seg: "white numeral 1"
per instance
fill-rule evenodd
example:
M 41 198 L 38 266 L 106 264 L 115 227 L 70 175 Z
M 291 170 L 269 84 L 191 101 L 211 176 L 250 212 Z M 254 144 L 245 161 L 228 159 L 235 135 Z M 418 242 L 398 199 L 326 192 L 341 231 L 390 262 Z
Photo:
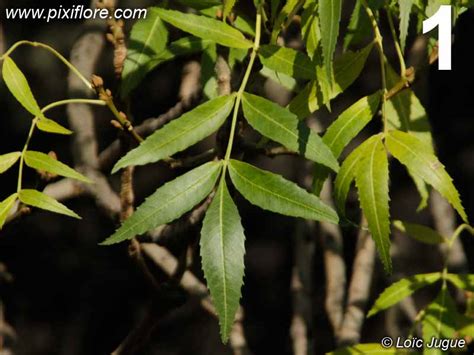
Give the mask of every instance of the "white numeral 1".
M 439 70 L 452 70 L 452 56 L 451 52 L 452 42 L 452 9 L 450 5 L 442 5 L 434 15 L 423 22 L 423 35 L 438 27 L 438 49 L 439 55 L 438 64 Z

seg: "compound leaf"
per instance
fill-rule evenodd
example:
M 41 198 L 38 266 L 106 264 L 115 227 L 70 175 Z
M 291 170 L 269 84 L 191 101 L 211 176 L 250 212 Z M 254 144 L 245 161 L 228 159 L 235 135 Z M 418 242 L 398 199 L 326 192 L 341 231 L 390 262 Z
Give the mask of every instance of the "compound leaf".
M 169 10 L 158 8 L 157 11 L 162 20 L 182 30 L 200 38 L 212 40 L 223 46 L 238 48 L 249 48 L 253 46 L 253 43 L 245 38 L 241 32 L 227 24 L 212 18 L 182 12 L 173 10 Z
M 20 201 L 27 205 L 48 211 L 72 217 L 78 219 L 82 218 L 64 205 L 57 201 L 51 197 L 43 193 L 36 190 L 26 189 L 22 190 L 18 193 L 18 197 Z
M 262 170 L 249 164 L 235 160 L 231 160 L 229 167 L 230 176 L 235 186 L 244 197 L 253 204 L 263 209 L 290 216 L 321 221 L 326 221 L 332 223 L 337 224 L 339 219 L 336 213 L 328 206 L 323 203 L 319 198 L 314 195 L 309 193 L 294 183 L 287 180 L 280 176 L 267 171 Z
M 205 216 L 201 232 L 200 249 L 204 274 L 215 306 L 219 317 L 222 341 L 227 342 L 239 304 L 243 282 L 244 270 L 245 236 L 238 210 L 230 195 L 226 185 L 225 179 L 222 179 L 215 196 Z
M 210 162 L 194 169 L 157 189 L 152 195 L 147 198 L 143 204 L 139 206 L 134 214 L 124 222 L 120 228 L 110 237 L 101 244 L 103 245 L 109 245 L 118 243 L 144 233 L 161 225 L 171 222 L 190 210 L 204 199 L 211 192 L 214 187 L 222 167 L 222 162 Z
M 441 279 L 441 273 L 421 274 L 416 275 L 402 279 L 394 283 L 383 291 L 377 299 L 368 314 L 368 318 L 396 304 L 412 294 L 416 291 L 422 288 L 432 284 Z
M 201 105 L 177 119 L 171 122 L 150 136 L 136 148 L 132 150 L 119 161 L 114 167 L 113 172 L 130 165 L 143 165 L 155 162 L 170 156 L 187 148 L 207 137 L 216 131 L 223 123 L 229 114 L 233 106 L 235 97 L 234 95 L 229 95 L 216 98 Z
M 251 126 L 263 135 L 275 141 L 280 143 L 292 151 L 297 152 L 309 159 L 322 164 L 336 171 L 339 169 L 338 163 L 332 152 L 323 142 L 319 135 L 309 128 L 292 113 L 288 110 L 264 98 L 252 94 L 244 93 L 242 100 L 244 115 Z
M 390 131 L 386 138 L 386 143 L 387 147 L 393 156 L 409 169 L 412 174 L 420 178 L 435 189 L 450 202 L 457 211 L 464 221 L 467 221 L 467 216 L 462 205 L 459 194 L 454 185 L 451 178 L 437 158 L 431 151 L 432 148 L 416 137 L 408 133 L 400 131 Z

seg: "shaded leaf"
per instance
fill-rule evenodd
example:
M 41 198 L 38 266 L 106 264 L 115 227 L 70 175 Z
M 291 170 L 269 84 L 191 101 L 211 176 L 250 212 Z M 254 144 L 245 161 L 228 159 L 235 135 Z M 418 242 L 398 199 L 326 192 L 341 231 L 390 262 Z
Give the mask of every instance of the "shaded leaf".
M 334 190 L 335 200 L 337 211 L 341 214 L 345 214 L 345 204 L 351 185 L 355 178 L 355 176 L 357 165 L 361 159 L 365 156 L 367 147 L 371 146 L 374 142 L 374 140 L 378 140 L 381 138 L 378 136 L 373 136 L 365 141 L 350 153 L 344 161 L 337 175 L 335 182 L 335 186 Z
M 168 39 L 168 32 L 163 22 L 160 18 L 156 8 L 149 8 L 147 17 L 139 20 L 135 23 L 132 29 L 128 45 L 127 57 L 125 61 L 122 76 L 122 95 L 126 96 L 138 85 L 148 72 L 150 67 L 150 61 L 161 52 L 165 49 Z
M 372 27 L 370 21 L 364 8 L 362 5 L 361 0 L 356 0 L 354 8 L 350 19 L 344 39 L 343 46 L 343 50 L 345 51 L 352 45 L 356 45 L 370 37 L 372 33 Z
M 390 240 L 389 203 L 389 193 L 388 189 L 389 179 L 388 160 L 385 148 L 380 138 L 375 140 L 367 147 L 365 153 L 361 160 L 357 164 L 355 174 L 356 185 L 358 190 L 361 207 L 367 219 L 369 228 L 371 235 L 374 240 L 380 257 L 387 273 L 391 273 L 392 269 L 390 254 Z
M 17 199 L 18 195 L 16 192 L 8 197 L 3 201 L 0 204 L 0 230 L 2 229 L 9 214 L 15 203 Z
M 428 227 L 422 225 L 410 223 L 402 221 L 394 221 L 393 223 L 396 228 L 405 233 L 409 236 L 421 242 L 428 244 L 435 244 L 433 245 L 440 244 L 446 242 L 446 238 L 444 237 L 434 230 Z
M 133 238 L 161 225 L 171 222 L 189 211 L 208 196 L 214 187 L 220 173 L 222 166 L 222 162 L 210 162 L 194 169 L 159 188 L 140 205 L 132 216 L 125 221 L 115 233 L 101 244 L 104 245 L 112 245 Z
M 265 171 L 243 162 L 231 160 L 229 167 L 230 176 L 235 186 L 244 197 L 253 204 L 258 206 L 263 209 L 290 216 L 321 221 L 327 221 L 333 223 L 338 223 L 338 216 L 331 208 L 323 203 L 319 198 L 314 195 L 309 193 L 297 185 L 285 179 L 281 176 Z
M 40 130 L 44 132 L 56 134 L 67 135 L 69 135 L 73 133 L 72 131 L 64 127 L 58 123 L 50 119 L 43 117 L 41 117 L 37 122 L 36 127 Z
M 418 290 L 434 283 L 441 279 L 442 274 L 438 272 L 439 273 L 421 274 L 402 279 L 394 283 L 383 291 L 377 299 L 368 314 L 368 318 L 398 303 Z
M 273 25 L 273 30 L 271 36 L 271 43 L 276 43 L 279 34 L 284 24 L 288 19 L 292 18 L 304 1 L 300 0 L 287 0 L 284 6 L 281 10 L 276 19 Z M 277 10 L 273 10 L 278 6 L 272 3 L 272 12 Z
M 213 99 L 219 96 L 218 93 L 218 83 L 217 74 L 215 69 L 217 58 L 217 45 L 214 43 L 212 43 L 203 51 L 201 59 L 201 83 L 205 99 Z
M 28 167 L 38 170 L 43 171 L 57 175 L 74 179 L 91 184 L 91 180 L 86 177 L 73 169 L 57 160 L 46 154 L 41 152 L 31 151 L 27 151 L 24 156 L 25 162 Z
M 220 185 L 204 219 L 201 232 L 200 249 L 204 274 L 215 306 L 219 317 L 222 341 L 226 343 L 230 334 L 241 296 L 241 288 L 243 284 L 244 269 L 245 237 L 238 210 L 230 195 L 226 185 L 225 179 L 222 179 Z
M 249 48 L 253 46 L 253 43 L 246 39 L 242 33 L 236 29 L 218 20 L 202 16 L 187 13 L 183 13 L 178 11 L 159 8 L 157 10 L 161 19 L 182 30 L 200 38 L 212 40 L 221 45 L 229 47 L 242 48 Z
M 451 178 L 435 155 L 431 153 L 431 147 L 427 145 L 411 134 L 400 131 L 390 131 L 386 138 L 386 145 L 392 155 L 409 169 L 411 173 L 420 178 L 438 191 L 444 197 L 449 201 L 458 212 L 465 222 L 467 220 L 467 216 L 462 205 L 458 192 L 452 182 Z
M 464 290 L 471 292 L 474 292 L 474 274 L 448 274 L 447 276 L 447 280 L 449 281 L 458 288 Z
M 11 58 L 7 56 L 4 58 L 3 67 L 2 74 L 3 72 L 3 78 L 9 90 L 14 96 L 21 105 L 31 113 L 35 116 L 41 116 L 41 110 L 33 94 L 26 78 L 22 72 Z
M 34 190 L 26 189 L 22 190 L 18 193 L 18 197 L 21 202 L 29 206 L 35 207 L 40 209 L 68 216 L 78 219 L 82 218 L 64 205 L 57 201 L 51 197 L 41 192 Z
M 319 135 L 309 128 L 292 113 L 286 109 L 266 99 L 252 94 L 244 93 L 242 100 L 244 115 L 251 126 L 263 135 L 275 141 L 280 143 L 289 149 L 302 155 L 309 159 L 322 164 L 338 172 L 339 167 L 338 163 L 331 151 L 323 142 Z
M 0 174 L 1 174 L 5 172 L 11 168 L 18 160 L 21 156 L 21 152 L 11 152 L 13 153 L 9 153 L 2 155 L 0 155 Z
M 380 343 L 368 343 L 366 344 L 360 344 L 352 346 L 339 349 L 326 354 L 329 355 L 360 355 L 364 354 L 389 355 L 394 354 L 392 355 L 409 354 L 416 354 L 416 352 L 412 352 L 408 350 L 398 349 L 394 348 L 386 348 L 382 347 Z
M 342 0 L 319 0 L 319 14 L 321 33 L 321 39 L 323 50 L 324 63 L 327 71 L 327 77 L 331 79 L 333 76 L 333 59 L 339 33 L 339 25 L 341 18 L 342 4 Z
M 136 148 L 132 150 L 119 161 L 114 167 L 113 172 L 130 165 L 143 165 L 155 162 L 170 156 L 187 148 L 207 137 L 216 131 L 223 123 L 229 114 L 233 106 L 235 97 L 234 95 L 230 95 L 216 98 L 201 105 L 177 119 L 171 122 L 150 136 Z
M 411 11 L 413 4 L 413 0 L 399 0 L 400 16 L 400 44 L 403 52 L 405 50 L 407 34 L 408 34 L 409 24 Z
M 263 65 L 271 69 L 285 74 L 295 78 L 308 79 L 316 79 L 316 73 L 310 58 L 303 53 L 291 48 L 276 46 L 278 45 L 262 45 L 259 50 L 260 59 Z

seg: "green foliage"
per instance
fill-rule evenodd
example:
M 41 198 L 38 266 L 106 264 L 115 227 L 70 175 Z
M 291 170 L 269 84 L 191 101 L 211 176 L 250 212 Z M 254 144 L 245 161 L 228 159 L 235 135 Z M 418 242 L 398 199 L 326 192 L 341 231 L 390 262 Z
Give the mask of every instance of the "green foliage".
M 328 355 L 356 355 L 367 354 L 388 355 L 416 354 L 408 350 L 399 349 L 393 348 L 386 348 L 382 347 L 380 343 L 370 343 L 368 344 L 360 344 L 353 346 L 348 347 L 339 349 L 332 352 L 328 353 Z
M 409 23 L 410 19 L 410 15 L 414 0 L 399 0 L 400 16 L 400 44 L 403 52 L 405 50 L 407 34 L 408 34 Z
M 200 249 L 203 270 L 219 317 L 222 338 L 223 342 L 227 342 L 239 304 L 243 282 L 244 270 L 245 237 L 238 210 L 233 201 L 226 185 L 225 179 L 221 179 L 218 189 L 204 219 L 201 232 Z
M 262 64 L 271 69 L 296 78 L 307 79 L 316 79 L 316 71 L 312 68 L 313 66 L 310 58 L 303 53 L 290 48 L 282 47 L 274 45 L 264 45 L 259 49 L 259 54 Z
M 227 18 L 232 11 L 233 7 L 234 7 L 237 0 L 223 0 L 224 2 L 223 13 L 223 17 L 224 19 Z
M 444 243 L 447 241 L 446 238 L 434 230 L 428 227 L 422 225 L 410 223 L 402 221 L 394 221 L 394 226 L 401 231 L 421 242 L 428 244 L 435 244 L 433 245 Z
M 161 19 L 182 30 L 200 38 L 212 40 L 219 44 L 227 47 L 244 48 L 250 48 L 253 44 L 246 39 L 242 33 L 236 29 L 220 21 L 203 16 L 191 14 L 186 14 L 178 11 L 161 9 L 162 8 L 156 10 Z
M 3 201 L 0 204 L 0 230 L 2 229 L 5 222 L 18 197 L 18 193 L 14 193 L 8 197 Z
M 161 160 L 185 149 L 214 133 L 223 123 L 229 114 L 232 108 L 235 98 L 234 94 L 228 96 L 220 97 L 203 104 L 170 123 L 150 136 L 136 148 L 123 157 L 114 167 L 113 172 L 130 165 L 143 165 Z
M 21 156 L 21 152 L 11 152 L 13 153 L 9 153 L 2 155 L 0 155 L 0 175 L 8 170 L 18 161 Z
M 172 181 L 167 183 L 146 199 L 144 203 L 140 206 L 132 216 L 126 220 L 118 230 L 102 244 L 107 245 L 115 244 L 135 237 L 178 218 L 202 201 L 210 194 L 219 176 L 222 166 L 222 162 L 210 162 L 192 170 Z
M 324 62 L 326 67 L 327 77 L 331 79 L 333 76 L 333 58 L 339 33 L 339 25 L 341 18 L 342 4 L 342 0 L 319 0 L 319 13 L 322 42 Z
M 396 282 L 384 290 L 380 295 L 371 309 L 368 314 L 368 318 L 384 310 L 389 308 L 398 303 L 418 290 L 434 283 L 440 280 L 442 276 L 440 272 L 435 273 L 415 275 L 411 277 L 402 279 Z
M 77 219 L 81 219 L 81 217 L 71 210 L 51 197 L 41 192 L 34 190 L 28 189 L 18 191 L 18 197 L 21 202 L 28 206 L 36 207 L 37 208 L 56 213 L 72 217 Z
M 92 183 L 89 179 L 68 166 L 60 162 L 48 155 L 40 152 L 32 151 L 26 151 L 24 154 L 24 159 L 27 166 L 34 169 L 47 172 L 53 174 L 74 179 L 88 183 Z
M 41 117 L 38 121 L 36 127 L 40 130 L 44 132 L 63 135 L 69 135 L 73 133 L 72 131 L 62 126 L 56 122 L 50 119 L 43 117 Z

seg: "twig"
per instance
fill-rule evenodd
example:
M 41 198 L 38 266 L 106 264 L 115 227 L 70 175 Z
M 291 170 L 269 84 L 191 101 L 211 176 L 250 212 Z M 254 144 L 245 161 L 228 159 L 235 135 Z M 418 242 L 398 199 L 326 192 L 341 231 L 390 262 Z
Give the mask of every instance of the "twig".
M 357 254 L 354 262 L 354 266 L 348 294 L 348 301 L 342 325 L 337 335 L 337 342 L 339 346 L 344 346 L 356 344 L 360 341 L 361 332 L 365 317 L 365 308 L 369 298 L 369 294 L 372 280 L 376 249 L 374 243 L 368 230 L 361 229 L 358 237 Z M 363 217 L 361 223 L 362 226 L 367 224 L 365 217 Z

